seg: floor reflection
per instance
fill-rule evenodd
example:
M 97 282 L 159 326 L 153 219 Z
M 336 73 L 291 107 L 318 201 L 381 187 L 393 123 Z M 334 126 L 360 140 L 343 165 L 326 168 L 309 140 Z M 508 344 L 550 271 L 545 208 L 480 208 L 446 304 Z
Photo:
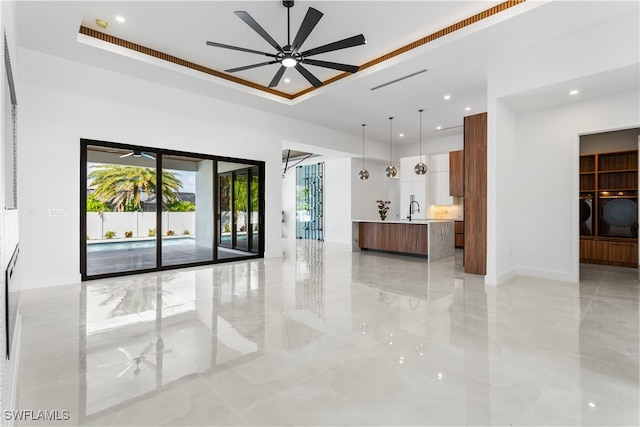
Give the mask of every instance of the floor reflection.
M 52 408 L 71 411 L 70 425 L 639 425 L 640 393 L 640 291 L 636 270 L 583 265 L 579 285 L 518 276 L 497 287 L 485 286 L 482 277 L 463 273 L 461 254 L 432 263 L 416 258 L 368 252 L 352 252 L 350 247 L 323 241 L 286 241 L 284 258 L 247 261 L 91 282 L 24 293 L 21 297 L 22 332 L 18 407 L 22 409 Z
M 177 382 L 255 357 L 264 346 L 264 330 L 247 327 L 251 322 L 258 323 L 264 322 L 264 293 L 258 291 L 264 287 L 264 273 L 253 264 L 243 263 L 223 267 L 215 274 L 208 270 L 156 275 L 97 283 L 89 282 L 82 285 L 80 297 L 81 330 L 79 343 L 80 365 L 80 408 L 79 421 L 83 424 L 101 419 L 112 410 L 123 410 Z

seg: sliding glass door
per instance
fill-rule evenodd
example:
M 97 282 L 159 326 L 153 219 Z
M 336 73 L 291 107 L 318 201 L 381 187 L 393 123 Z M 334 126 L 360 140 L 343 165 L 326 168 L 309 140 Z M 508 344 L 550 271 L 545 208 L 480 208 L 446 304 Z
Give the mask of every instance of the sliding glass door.
M 86 158 L 84 165 L 86 171 L 84 247 L 86 269 L 85 273 L 89 276 L 116 273 L 151 270 L 157 268 L 157 250 L 155 234 L 157 227 L 156 205 L 155 200 L 157 193 L 157 153 L 153 151 L 132 150 L 92 145 L 88 145 L 85 152 Z
M 219 185 L 220 206 L 219 217 L 219 257 L 225 258 L 247 254 L 254 254 L 260 252 L 260 181 L 259 168 L 250 165 L 220 162 L 218 179 Z
M 264 163 L 243 160 L 236 163 L 227 158 L 221 159 L 211 156 L 103 142 L 82 140 L 81 181 L 81 203 L 83 214 L 81 222 L 81 272 L 84 279 L 158 270 L 190 265 L 198 265 L 227 260 L 264 256 L 261 208 L 264 204 Z
M 214 249 L 213 202 L 214 164 L 213 160 L 189 156 L 163 155 L 162 160 L 163 173 L 162 224 L 162 265 L 166 266 L 213 261 L 214 257 Z

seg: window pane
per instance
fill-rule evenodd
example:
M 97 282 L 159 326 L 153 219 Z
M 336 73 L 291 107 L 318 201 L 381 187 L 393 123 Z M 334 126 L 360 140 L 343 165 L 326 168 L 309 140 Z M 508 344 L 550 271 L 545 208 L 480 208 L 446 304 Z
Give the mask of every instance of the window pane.
M 117 149 L 95 146 L 87 146 L 87 153 L 86 262 L 87 276 L 151 269 L 156 267 L 156 210 L 155 206 L 156 188 L 156 153 Z
M 209 261 L 213 260 L 214 237 L 213 192 L 213 161 L 194 157 L 172 156 L 163 156 L 162 191 L 162 264 L 166 266 Z

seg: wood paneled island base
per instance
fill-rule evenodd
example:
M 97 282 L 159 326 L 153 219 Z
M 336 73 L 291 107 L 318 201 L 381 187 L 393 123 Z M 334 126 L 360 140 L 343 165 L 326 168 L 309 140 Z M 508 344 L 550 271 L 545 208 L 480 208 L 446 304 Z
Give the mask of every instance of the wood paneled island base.
M 354 221 L 353 226 L 353 250 L 367 249 L 422 256 L 428 257 L 432 261 L 454 255 L 455 251 L 454 242 L 454 221 L 433 220 L 412 222 L 402 221 Z

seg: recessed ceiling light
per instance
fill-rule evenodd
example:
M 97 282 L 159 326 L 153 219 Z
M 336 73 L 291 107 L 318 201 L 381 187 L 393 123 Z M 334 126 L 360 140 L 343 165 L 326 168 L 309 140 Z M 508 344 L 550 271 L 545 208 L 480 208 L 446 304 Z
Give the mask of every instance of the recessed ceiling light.
M 446 100 L 448 100 L 452 97 L 449 95 L 445 95 L 444 98 Z
M 575 90 L 572 90 L 568 93 L 571 95 L 575 95 L 579 93 L 579 91 L 574 89 Z
M 436 130 L 440 130 L 443 128 L 441 126 L 437 126 L 436 129 Z
M 284 81 L 286 83 L 290 83 L 290 79 L 289 78 L 285 78 Z
M 106 29 L 108 27 L 108 23 L 106 20 L 98 18 L 96 18 L 95 21 L 96 25 L 97 25 L 102 28 Z
M 400 137 L 404 137 L 404 133 L 400 133 L 399 136 Z
M 467 107 L 466 106 L 465 111 L 470 111 L 471 109 L 471 107 Z
M 121 23 L 124 23 L 125 22 L 125 18 L 121 16 L 116 16 L 116 20 Z

